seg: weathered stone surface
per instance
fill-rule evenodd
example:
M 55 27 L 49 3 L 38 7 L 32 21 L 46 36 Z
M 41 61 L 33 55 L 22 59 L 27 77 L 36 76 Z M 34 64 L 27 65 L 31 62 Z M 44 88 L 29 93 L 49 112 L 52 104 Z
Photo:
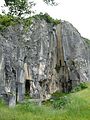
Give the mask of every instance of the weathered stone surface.
M 64 21 L 63 23 L 62 21 L 62 37 L 63 45 L 64 55 L 64 59 L 66 62 L 66 63 L 68 66 L 70 74 L 70 79 L 73 81 L 77 80 L 77 82 L 82 81 L 88 81 L 87 72 L 88 74 L 88 57 L 89 55 L 87 54 L 88 52 L 86 48 L 85 41 L 81 36 L 79 32 L 69 23 Z
M 90 59 L 88 58 L 89 54 L 89 49 L 87 50 L 87 46 L 84 40 L 75 28 L 69 23 L 64 21 L 57 25 L 58 26 L 52 26 L 54 25 L 48 23 L 43 20 L 34 20 L 33 24 L 30 26 L 28 31 L 24 31 L 23 25 L 19 25 L 12 27 L 8 27 L 5 31 L 1 32 L 0 33 L 0 96 L 8 99 L 10 100 L 7 100 L 10 106 L 15 105 L 16 101 L 21 101 L 24 99 L 24 95 L 27 94 L 31 96 L 32 98 L 44 100 L 49 99 L 52 93 L 58 90 L 61 91 L 67 92 L 71 90 L 73 86 L 77 84 L 82 81 L 85 81 L 89 79 L 89 76 L 90 70 L 88 66 L 89 62 Z

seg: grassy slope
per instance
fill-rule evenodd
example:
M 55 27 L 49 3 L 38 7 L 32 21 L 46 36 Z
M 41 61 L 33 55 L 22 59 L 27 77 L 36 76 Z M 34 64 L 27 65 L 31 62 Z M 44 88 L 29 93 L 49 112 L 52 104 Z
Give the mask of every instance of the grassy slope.
M 39 107 L 31 104 L 19 105 L 18 105 L 14 108 L 8 108 L 7 106 L 0 104 L 0 120 L 90 120 L 90 83 L 88 83 L 88 88 L 84 90 L 80 91 L 76 93 L 73 93 L 69 94 L 70 100 L 71 98 L 71 104 L 70 102 L 67 106 L 66 105 L 64 109 L 56 110 L 52 108 L 43 106 Z

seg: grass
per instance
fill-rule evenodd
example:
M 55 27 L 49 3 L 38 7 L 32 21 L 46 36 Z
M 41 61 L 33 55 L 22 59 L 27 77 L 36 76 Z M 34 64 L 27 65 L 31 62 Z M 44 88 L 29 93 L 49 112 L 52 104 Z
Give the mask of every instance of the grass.
M 0 104 L 0 120 L 73 120 L 71 119 L 76 120 L 90 120 L 90 83 L 88 83 L 88 88 L 85 89 L 77 92 L 75 93 L 71 93 L 66 95 L 70 98 L 71 102 L 67 104 L 64 108 L 57 110 L 59 109 L 53 109 L 53 108 L 49 106 L 49 107 L 44 106 L 46 105 L 38 106 L 30 103 L 18 104 L 17 104 L 15 108 L 10 108 L 2 103 L 1 101 Z

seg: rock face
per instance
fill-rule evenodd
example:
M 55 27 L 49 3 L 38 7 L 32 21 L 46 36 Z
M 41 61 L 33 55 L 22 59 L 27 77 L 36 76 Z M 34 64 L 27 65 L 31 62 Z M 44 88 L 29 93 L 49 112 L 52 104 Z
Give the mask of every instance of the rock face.
M 88 56 L 87 52 L 88 53 L 85 40 L 81 37 L 80 33 L 69 23 L 67 22 L 63 22 L 62 25 L 62 38 L 63 44 L 64 56 L 64 60 L 65 60 L 67 65 L 69 69 L 70 76 L 70 80 L 72 80 L 74 84 L 74 80 L 75 82 L 78 81 L 76 82 L 83 81 L 87 81 L 88 79 L 87 75 L 88 71 Z
M 65 21 L 61 21 L 61 23 L 56 26 L 51 25 L 53 24 L 48 23 L 44 20 L 34 20 L 33 24 L 29 27 L 28 31 L 24 30 L 23 25 L 17 25 L 13 27 L 11 26 L 2 32 L 0 32 L 0 97 L 2 97 L 8 102 L 10 106 L 14 106 L 17 102 L 19 102 L 23 100 L 25 95 L 29 95 L 33 98 L 38 99 L 45 100 L 50 98 L 51 94 L 57 91 L 69 92 L 72 88 L 74 86 L 78 84 L 82 81 L 87 81 L 89 78 L 88 73 L 90 72 L 88 68 L 89 59 L 87 53 L 89 53 L 87 49 L 87 45 L 76 29 L 69 23 Z

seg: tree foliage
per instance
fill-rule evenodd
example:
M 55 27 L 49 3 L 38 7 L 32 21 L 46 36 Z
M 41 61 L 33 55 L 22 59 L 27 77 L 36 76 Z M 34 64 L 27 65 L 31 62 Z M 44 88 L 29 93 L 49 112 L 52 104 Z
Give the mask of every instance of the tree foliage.
M 31 14 L 33 11 L 30 9 L 36 4 L 33 2 L 29 2 L 28 4 L 27 0 L 5 0 L 6 4 L 6 7 L 7 5 L 9 9 L 9 13 L 7 14 L 11 15 L 15 15 L 20 17 L 25 14 Z
M 43 0 L 46 4 L 55 5 L 56 5 L 58 4 L 54 1 L 56 0 Z
M 22 17 L 22 15 L 30 14 L 29 15 L 34 12 L 32 10 L 31 8 L 36 5 L 35 4 L 34 1 L 36 0 L 31 1 L 33 2 L 28 2 L 28 0 L 5 0 L 6 6 L 8 6 L 9 10 L 9 13 L 7 14 L 11 15 L 15 15 L 19 17 Z M 41 0 L 47 4 L 54 5 L 56 5 L 55 0 Z
M 15 0 L 5 0 L 6 5 L 8 6 L 10 2 L 14 2 L 15 4 Z
M 43 0 L 43 2 L 47 3 L 45 4 L 56 5 L 55 0 Z M 18 1 L 18 0 L 5 0 L 6 5 L 8 6 L 10 2 L 14 2 L 14 3 Z M 23 0 L 19 0 L 21 1 L 23 1 Z M 24 0 L 25 1 L 27 0 Z

